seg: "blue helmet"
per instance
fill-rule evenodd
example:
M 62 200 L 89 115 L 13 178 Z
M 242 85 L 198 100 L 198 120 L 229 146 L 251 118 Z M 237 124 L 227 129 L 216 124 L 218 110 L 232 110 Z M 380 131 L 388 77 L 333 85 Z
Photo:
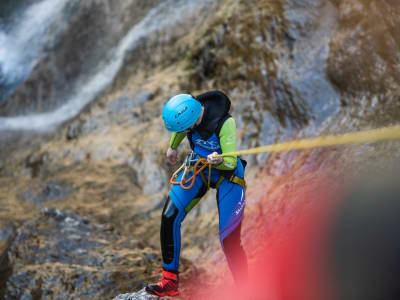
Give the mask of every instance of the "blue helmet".
M 202 107 L 201 103 L 192 96 L 188 94 L 180 94 L 171 98 L 165 105 L 162 112 L 162 117 L 164 121 L 165 126 L 168 131 L 175 132 L 180 132 L 185 130 L 193 126 L 200 116 L 202 111 Z

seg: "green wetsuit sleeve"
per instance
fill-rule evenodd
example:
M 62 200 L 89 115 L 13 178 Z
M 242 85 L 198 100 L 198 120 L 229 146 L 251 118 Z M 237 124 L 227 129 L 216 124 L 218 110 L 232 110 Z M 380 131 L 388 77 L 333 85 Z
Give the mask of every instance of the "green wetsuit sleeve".
M 236 124 L 234 118 L 228 118 L 224 123 L 219 133 L 220 145 L 223 153 L 236 152 Z M 227 156 L 223 158 L 223 162 L 214 167 L 220 170 L 232 170 L 236 168 L 237 162 L 237 156 Z
M 170 140 L 170 146 L 172 149 L 176 149 L 184 138 L 185 138 L 186 134 L 183 132 L 174 132 L 171 137 Z

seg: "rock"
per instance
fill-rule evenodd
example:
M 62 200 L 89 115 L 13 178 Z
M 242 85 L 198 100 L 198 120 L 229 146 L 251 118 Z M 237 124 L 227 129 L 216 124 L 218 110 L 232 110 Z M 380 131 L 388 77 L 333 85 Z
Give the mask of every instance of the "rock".
M 68 126 L 66 130 L 66 136 L 67 140 L 73 140 L 90 134 L 96 131 L 106 132 L 114 124 L 120 125 L 127 122 L 131 125 L 137 125 L 140 121 L 140 114 L 136 111 L 132 110 L 141 106 L 154 98 L 154 92 L 142 89 L 138 89 L 132 94 L 127 94 L 112 100 L 108 103 L 100 113 L 84 116 L 86 117 L 72 121 Z
M 111 112 L 113 114 L 125 113 L 130 111 L 135 107 L 141 106 L 142 105 L 153 98 L 154 94 L 152 92 L 145 90 L 139 88 L 139 89 L 135 91 L 132 95 L 125 95 L 121 97 L 116 100 L 109 103 L 107 107 L 107 110 Z
M 5 245 L 6 246 L 11 244 L 11 242 L 15 236 L 16 232 L 15 226 L 14 224 L 10 222 L 3 225 L 0 222 L 0 258 L 4 249 L 8 247 L 2 247 L 2 245 Z M 1 258 L 0 260 L 0 267 L 1 265 Z
M 21 219 L 17 194 L 26 191 L 25 199 L 62 208 L 71 203 L 75 213 L 48 208 L 25 222 L 17 231 L 11 227 L 2 231 L 0 221 L 0 271 L 4 265 L 7 272 L 0 272 L 0 299 L 109 299 L 123 293 L 141 289 L 149 273 L 159 261 L 159 222 L 172 168 L 165 163 L 165 148 L 169 135 L 162 125 L 160 114 L 163 103 L 168 97 L 181 91 L 197 93 L 212 89 L 221 89 L 232 99 L 232 114 L 237 122 L 240 150 L 287 140 L 313 125 L 312 134 L 319 135 L 322 129 L 318 125 L 342 103 L 349 123 L 341 116 L 331 121 L 329 130 L 358 129 L 352 124 L 360 124 L 366 111 L 379 112 L 380 104 L 388 101 L 385 92 L 392 90 L 398 104 L 399 55 L 400 43 L 398 32 L 399 6 L 394 0 L 301 0 L 255 1 L 250 5 L 244 1 L 193 1 L 128 0 L 124 1 L 70 1 L 64 17 L 70 16 L 63 34 L 57 35 L 60 43 L 52 43 L 57 49 L 49 49 L 38 60 L 37 66 L 16 92 L 0 108 L 0 128 L 13 129 L 27 115 L 65 108 L 58 117 L 80 110 L 80 100 L 90 100 L 96 91 L 97 101 L 85 110 L 63 134 L 64 139 L 57 137 L 44 143 L 12 148 L 24 152 L 24 168 L 36 179 L 31 183 L 15 174 L 21 174 L 20 166 L 8 166 L 17 157 L 11 150 L 1 157 L 0 170 L 14 179 L 0 182 L 6 204 L 4 215 Z M 212 243 L 204 238 L 216 224 L 216 213 L 211 221 L 187 232 L 186 241 L 194 241 L 193 258 Z M 286 175 L 296 161 L 293 152 L 268 159 L 269 176 Z M 187 26 L 172 3 L 194 6 L 195 2 L 209 4 L 207 9 L 195 9 L 194 24 L 198 19 L 202 26 Z M 191 213 L 187 220 L 196 221 L 215 206 L 214 194 L 210 194 Z M 400 110 L 387 106 L 380 110 L 387 125 L 400 119 L 389 115 Z M 246 157 L 250 168 L 266 162 L 267 153 Z M 73 180 L 81 190 L 64 198 L 70 192 L 60 183 L 64 180 Z M 0 148 L 10 145 L 16 134 L 1 131 Z M 95 223 L 95 219 L 115 225 L 115 232 Z M 177 31 L 164 29 L 166 24 L 179 20 Z M 309 160 L 317 170 L 318 153 L 313 152 Z M 347 93 L 367 93 L 363 102 L 360 96 L 347 97 Z M 52 181 L 48 186 L 35 185 L 40 179 L 47 182 L 50 177 Z M 143 291 L 120 296 L 138 297 Z M 159 7 L 146 14 L 155 3 L 162 3 Z M 356 115 L 347 108 L 353 101 Z M 262 188 L 272 192 L 272 182 Z M 17 186 L 8 195 L 10 182 Z M 368 96 L 368 91 L 376 92 L 373 98 Z M 141 188 L 130 189 L 130 183 Z M 211 3 L 222 5 L 212 9 Z M 88 214 L 86 219 L 76 212 Z M 124 55 L 124 64 L 118 64 Z M 363 123 L 372 127 L 375 123 Z M 286 210 L 277 206 L 277 211 Z
M 398 67 L 399 59 L 400 37 L 397 31 L 400 24 L 400 3 L 396 1 L 379 0 L 363 1 L 345 1 L 337 0 L 340 15 L 339 20 L 339 27 L 333 36 L 330 45 L 330 49 L 328 75 L 330 79 L 342 92 L 355 93 L 365 92 L 380 93 L 390 90 L 398 90 L 400 73 Z M 375 22 L 370 22 L 371 18 Z
M 28 189 L 23 192 L 22 197 L 25 200 L 31 201 L 37 204 L 42 205 L 46 202 L 59 199 L 64 198 L 74 191 L 75 189 L 64 182 L 56 181 L 51 181 L 42 188 L 40 192 L 35 192 L 32 186 L 29 186 Z
M 29 155 L 26 160 L 25 164 L 26 168 L 31 170 L 31 176 L 34 178 L 42 175 L 45 168 L 46 168 L 46 164 L 48 160 L 48 154 L 47 152 L 45 153 L 41 153 Z
M 163 160 L 164 153 L 162 156 L 157 153 L 149 153 L 146 155 L 137 155 L 132 157 L 128 160 L 128 164 L 138 175 L 138 184 L 142 187 L 144 194 L 149 195 L 158 193 L 163 192 L 168 188 L 167 184 L 169 181 L 166 171 L 162 166 L 161 158 Z M 155 199 L 156 203 L 155 204 L 159 203 L 158 199 Z
M 16 234 L 16 229 L 14 223 L 8 223 L 4 224 L 4 225 L 0 223 L 0 298 L 2 297 L 5 286 L 6 279 L 10 274 L 10 268 L 7 253 L 9 249 Z
M 155 300 L 159 299 L 161 300 L 166 298 L 161 298 L 157 296 L 149 294 L 145 291 L 145 288 L 143 288 L 143 289 L 137 292 L 132 293 L 122 294 L 114 298 L 113 300 Z
M 82 130 L 81 126 L 82 127 L 81 123 L 78 121 L 73 121 L 68 125 L 67 130 L 66 136 L 67 140 L 72 140 L 78 138 L 81 134 Z
M 155 252 L 150 251 L 142 252 L 141 248 L 125 248 L 119 236 L 114 234 L 106 227 L 74 213 L 46 207 L 36 218 L 28 221 L 18 229 L 17 234 L 8 252 L 9 262 L 13 273 L 8 272 L 5 279 L 4 299 L 8 300 L 13 299 L 73 299 L 81 298 L 88 299 L 110 298 L 130 289 L 143 287 L 143 281 L 149 281 L 150 277 L 145 276 L 147 268 L 155 269 L 158 262 L 153 259 Z M 12 233 L 8 232 L 5 236 L 9 237 Z M 114 246 L 120 242 L 119 247 Z

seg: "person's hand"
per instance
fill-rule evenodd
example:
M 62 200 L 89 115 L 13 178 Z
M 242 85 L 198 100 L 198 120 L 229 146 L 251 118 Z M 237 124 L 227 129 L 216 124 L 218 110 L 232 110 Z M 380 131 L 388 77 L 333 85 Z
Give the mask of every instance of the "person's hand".
M 175 165 L 177 163 L 178 159 L 178 153 L 176 149 L 171 149 L 173 148 L 169 147 L 166 154 L 167 158 L 167 160 L 171 165 Z
M 216 152 L 214 152 L 210 154 L 207 157 L 207 161 L 211 164 L 216 165 L 220 164 L 223 160 L 223 158 L 221 157 L 217 157 L 215 156 L 219 154 Z

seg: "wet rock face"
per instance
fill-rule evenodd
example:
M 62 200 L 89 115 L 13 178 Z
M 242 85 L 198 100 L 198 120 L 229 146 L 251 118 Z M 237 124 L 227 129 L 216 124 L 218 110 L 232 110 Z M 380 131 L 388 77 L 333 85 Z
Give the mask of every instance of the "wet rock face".
M 0 7 L 0 24 L 5 21 L 19 8 L 23 6 L 25 1 L 21 0 L 5 0 L 1 2 Z
M 20 115 L 26 113 L 51 111 L 62 104 L 66 97 L 70 96 L 74 89 L 82 86 L 81 81 L 85 82 L 96 71 L 103 60 L 121 39 L 131 26 L 140 20 L 152 6 L 156 4 L 158 0 L 147 1 L 137 0 L 132 0 L 117 4 L 112 1 L 103 1 L 91 0 L 83 3 L 79 1 L 71 1 L 67 4 L 57 25 L 49 26 L 42 51 L 36 59 L 41 60 L 24 83 L 13 94 L 0 104 L 0 116 L 7 116 Z
M 97 130 L 98 131 L 106 130 L 114 125 L 128 124 L 130 126 L 134 126 L 145 121 L 146 116 L 141 113 L 141 106 L 153 99 L 154 95 L 151 91 L 140 88 L 128 94 L 125 94 L 114 100 L 109 102 L 102 112 L 94 116 L 90 116 L 86 120 L 80 119 L 71 122 L 68 126 L 66 134 L 66 138 L 69 140 L 77 139 L 83 136 L 88 135 Z
M 128 287 L 133 288 L 139 288 L 142 284 L 144 271 L 136 254 L 136 263 L 131 262 L 132 257 L 128 252 L 133 250 L 132 243 L 124 242 L 120 252 L 112 247 L 118 242 L 119 238 L 104 226 L 95 224 L 88 219 L 75 214 L 55 209 L 46 208 L 37 219 L 29 221 L 22 227 L 18 229 L 18 233 L 9 251 L 9 256 L 12 273 L 6 280 L 5 299 L 28 299 L 32 298 L 49 299 L 76 299 L 80 297 L 87 299 L 109 298 L 119 294 Z M 144 255 L 143 264 L 149 259 Z
M 317 0 L 304 0 L 300 1 L 259 1 L 255 4 L 241 1 L 228 18 L 216 22 L 189 53 L 187 63 L 188 79 L 182 80 L 182 89 L 190 91 L 192 90 L 216 88 L 224 91 L 233 99 L 232 112 L 238 121 L 238 128 L 247 130 L 242 138 L 244 148 L 259 146 L 261 141 L 265 139 L 265 120 L 267 111 L 273 120 L 268 125 L 275 134 L 268 139 L 274 141 L 283 132 L 289 133 L 312 124 L 319 126 L 329 116 L 337 112 L 340 106 L 340 95 L 326 76 L 327 60 L 329 53 L 329 40 L 336 28 L 337 9 L 329 1 Z
M 374 0 L 362 1 L 358 0 L 344 1 L 334 1 L 339 9 L 340 16 L 339 21 L 339 28 L 332 38 L 330 46 L 331 50 L 329 61 L 329 77 L 341 90 L 350 93 L 365 91 L 372 93 L 382 93 L 388 90 L 399 90 L 400 70 L 399 66 L 400 62 L 400 36 L 398 30 L 400 23 L 400 2 L 393 0 Z

